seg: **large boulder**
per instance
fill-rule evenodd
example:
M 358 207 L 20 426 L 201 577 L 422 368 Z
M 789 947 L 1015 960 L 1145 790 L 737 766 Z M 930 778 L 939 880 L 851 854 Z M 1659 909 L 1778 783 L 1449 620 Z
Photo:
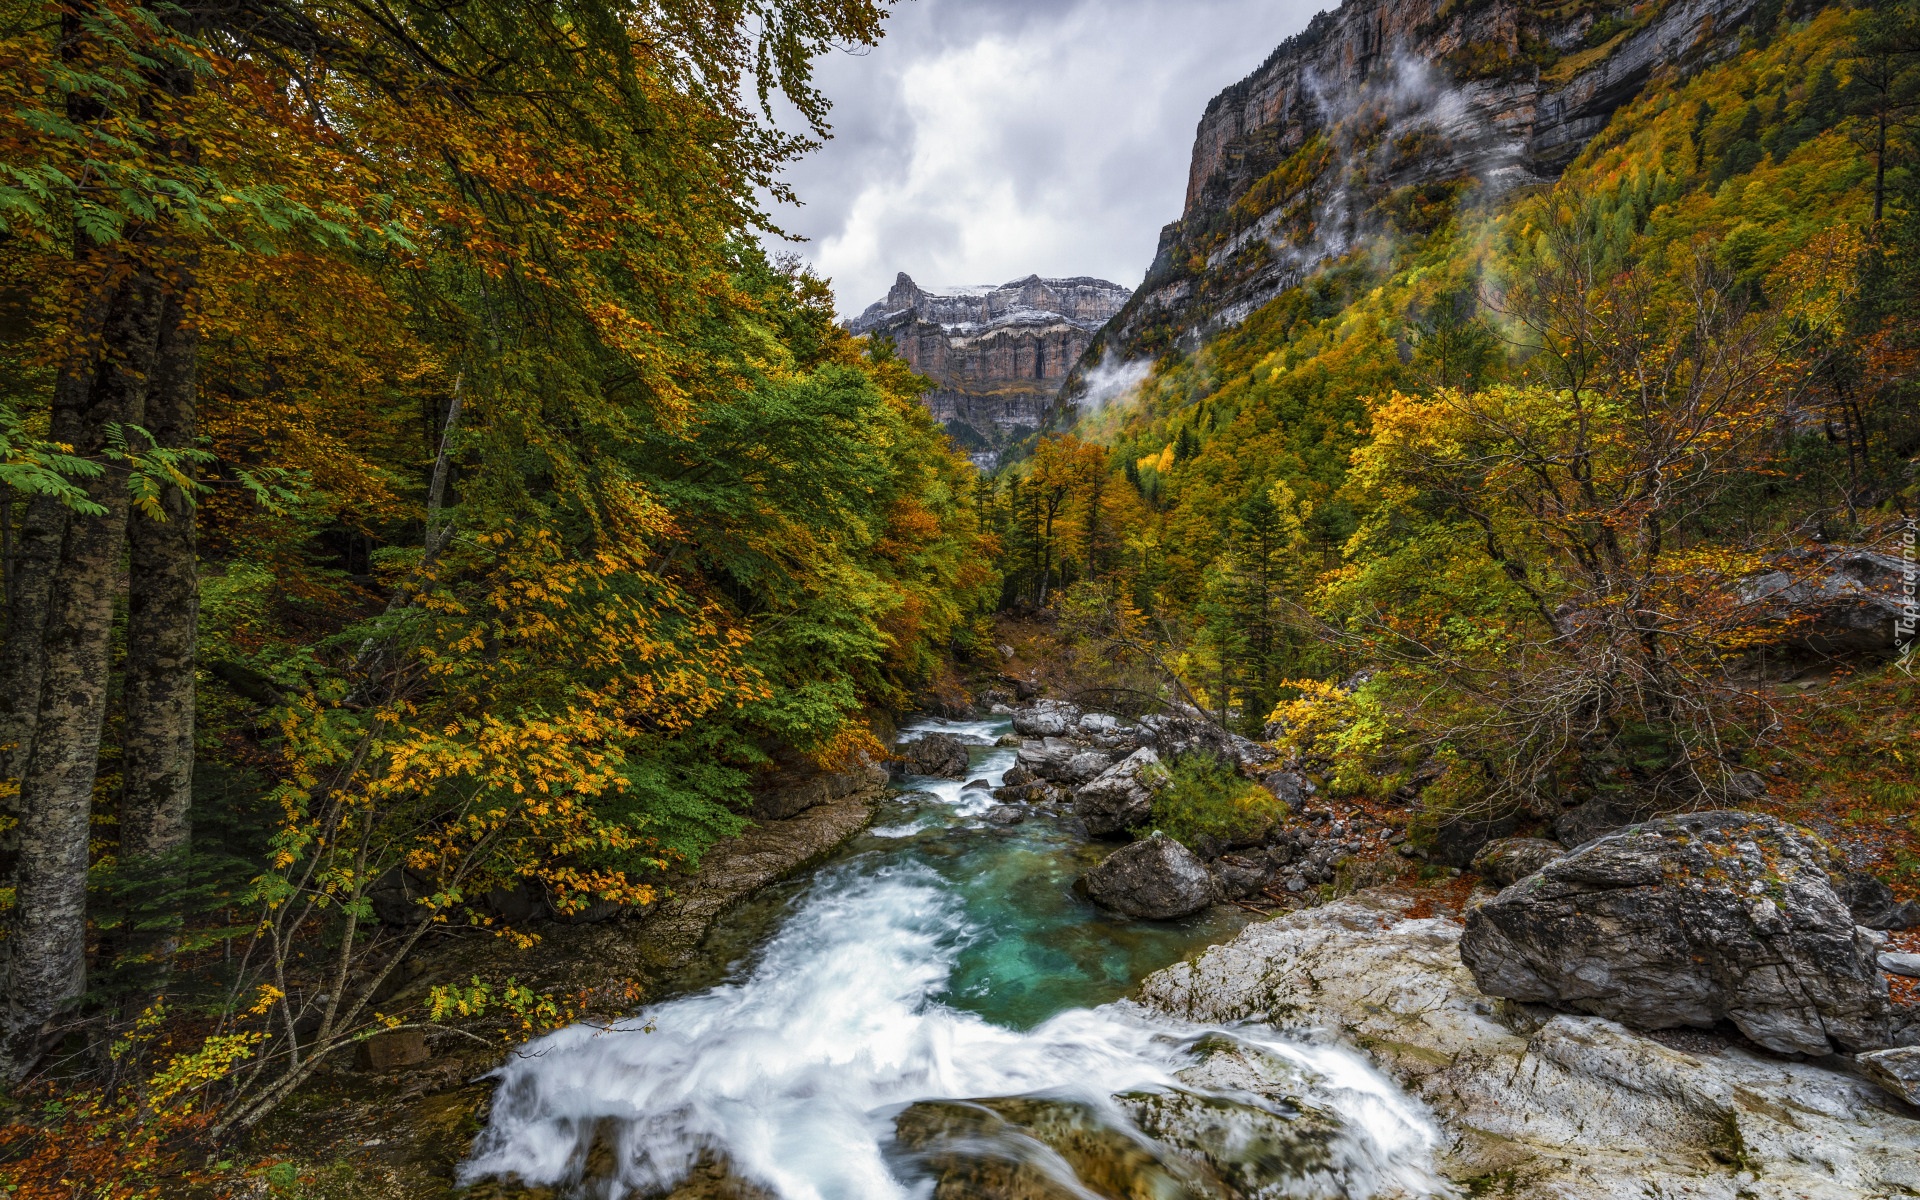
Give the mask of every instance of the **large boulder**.
M 1161 920 L 1178 918 L 1198 911 L 1220 900 L 1219 885 L 1202 860 L 1174 839 L 1158 833 L 1117 850 L 1085 876 L 1086 892 L 1101 906 L 1131 917 Z
M 1781 568 L 1746 580 L 1740 588 L 1740 599 L 1780 618 L 1797 620 L 1790 638 L 1794 644 L 1821 654 L 1849 651 L 1884 651 L 1896 648 L 1897 627 L 1907 602 L 1904 587 L 1911 565 L 1898 556 L 1857 547 L 1819 547 L 1796 552 L 1782 562 Z
M 1027 772 L 1031 777 L 1052 782 L 1070 782 L 1073 759 L 1084 752 L 1082 747 L 1059 738 L 1048 737 L 1024 742 L 1016 756 L 1016 767 Z
M 1078 707 L 1068 702 L 1055 700 L 1040 700 L 1028 708 L 1016 710 L 1011 719 L 1015 731 L 1028 738 L 1052 738 L 1065 736 L 1076 730 L 1082 714 Z
M 1833 1060 L 1788 1062 L 1709 1032 L 1642 1036 L 1612 1021 L 1494 999 L 1480 992 L 1457 952 L 1462 928 L 1445 916 L 1433 916 L 1425 892 L 1380 888 L 1247 926 L 1237 937 L 1144 979 L 1136 998 L 1147 1010 L 1207 1027 L 1259 1021 L 1312 1042 L 1332 1034 L 1359 1047 L 1440 1124 L 1438 1168 L 1468 1192 L 1509 1200 L 1579 1200 L 1655 1196 L 1759 1200 L 1839 1200 L 1920 1193 L 1920 1119 L 1874 1083 Z
M 965 778 L 969 768 L 968 746 L 951 736 L 939 733 L 928 733 L 915 740 L 898 744 L 895 748 L 895 761 L 901 774 L 958 778 Z
M 1459 952 L 1481 990 L 1490 995 L 1600 1015 L 1637 1028 L 1710 1027 L 1729 1019 L 1755 1042 L 1778 1052 L 1824 1055 L 1838 1046 L 1860 1051 L 1888 1045 L 1890 1008 L 1887 986 L 1876 967 L 1873 935 L 1859 929 L 1828 881 L 1826 849 L 1810 835 L 1765 815 L 1739 811 L 1710 811 L 1656 820 L 1601 838 L 1548 865 L 1469 913 Z
M 1537 871 L 1548 863 L 1565 856 L 1566 850 L 1558 842 L 1537 838 L 1503 838 L 1486 843 L 1472 860 L 1471 870 L 1504 888 Z
M 1159 756 L 1152 749 L 1141 749 L 1109 768 L 1090 782 L 1077 789 L 1074 794 L 1074 812 L 1085 824 L 1090 835 L 1097 837 L 1113 836 L 1144 824 L 1151 818 L 1154 797 L 1150 778 L 1142 778 L 1144 771 L 1159 764 Z

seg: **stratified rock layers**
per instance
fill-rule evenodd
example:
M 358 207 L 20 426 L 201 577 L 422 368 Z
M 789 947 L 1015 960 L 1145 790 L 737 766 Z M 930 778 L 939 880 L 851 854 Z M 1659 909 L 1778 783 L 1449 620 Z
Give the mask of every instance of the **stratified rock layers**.
M 1059 387 L 1099 329 L 1119 310 L 1131 294 L 1125 287 L 1093 278 L 1045 279 L 1035 276 L 997 286 L 924 291 L 903 271 L 885 298 L 845 324 L 853 333 L 889 336 L 912 369 L 938 384 L 922 401 L 968 450 L 990 460 L 993 449 L 1024 432 L 1039 428 Z
M 1193 345 L 1297 285 L 1315 267 L 1409 217 L 1411 193 L 1474 187 L 1489 195 L 1555 177 L 1657 71 L 1690 68 L 1736 51 L 1757 0 L 1685 0 L 1631 9 L 1633 16 L 1610 37 L 1593 27 L 1598 6 L 1544 6 L 1516 0 L 1348 0 L 1281 45 L 1258 70 L 1213 98 L 1196 130 L 1183 214 L 1163 229 L 1154 263 L 1121 314 L 1087 350 L 1081 370 L 1109 355 L 1126 360 Z

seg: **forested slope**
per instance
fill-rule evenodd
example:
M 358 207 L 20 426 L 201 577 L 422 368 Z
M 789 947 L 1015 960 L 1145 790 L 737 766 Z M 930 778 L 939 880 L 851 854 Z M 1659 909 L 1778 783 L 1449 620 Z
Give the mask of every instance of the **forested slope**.
M 877 752 L 871 714 L 902 709 L 954 649 L 976 645 L 998 587 L 973 505 L 973 472 L 914 400 L 926 384 L 836 328 L 825 283 L 761 252 L 755 192 L 812 142 L 774 128 L 759 96 L 779 93 L 818 135 L 827 109 L 807 73 L 822 48 L 877 40 L 881 9 L 868 3 L 339 5 L 238 3 L 0 5 L 0 307 L 4 312 L 0 525 L 8 611 L 0 690 L 6 926 L 0 937 L 0 1081 L 56 1095 L 75 1123 L 5 1127 L 11 1176 L 47 1188 L 79 1172 L 103 1195 L 134 1194 L 145 1148 L 173 1136 L 234 1137 L 366 1032 L 504 1004 L 535 1022 L 561 1015 L 550 997 L 454 989 L 423 1009 L 381 1014 L 374 1000 L 421 939 L 453 925 L 515 937 L 487 897 L 531 893 L 554 911 L 649 902 L 714 839 L 743 827 L 757 777 L 775 756 L 831 770 Z
M 1660 68 L 1553 183 L 1494 189 L 1471 174 L 1412 186 L 1350 174 L 1363 204 L 1355 246 L 1193 351 L 1167 338 L 1141 390 L 1048 439 L 994 494 L 1008 605 L 1053 604 L 1084 662 L 1114 662 L 1101 685 L 1189 696 L 1246 735 L 1277 737 L 1336 795 L 1417 801 L 1421 821 L 1557 822 L 1720 803 L 1811 804 L 1873 820 L 1887 869 L 1915 870 L 1911 657 L 1912 624 L 1898 624 L 1902 539 L 1912 531 L 1920 418 L 1912 372 L 1920 312 L 1912 125 L 1920 82 L 1920 16 L 1911 4 L 1765 6 L 1718 59 Z M 1311 136 L 1246 193 L 1284 197 L 1326 168 L 1327 144 Z

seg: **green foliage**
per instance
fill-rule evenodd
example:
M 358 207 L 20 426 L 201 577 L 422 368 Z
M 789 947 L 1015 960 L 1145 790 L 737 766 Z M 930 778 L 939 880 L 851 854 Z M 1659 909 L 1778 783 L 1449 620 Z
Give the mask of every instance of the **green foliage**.
M 1261 787 L 1238 776 L 1231 764 L 1209 754 L 1195 751 L 1157 769 L 1164 774 L 1164 782 L 1158 783 L 1152 811 L 1152 827 L 1191 847 L 1204 836 L 1225 842 L 1255 838 L 1286 816 L 1286 807 Z

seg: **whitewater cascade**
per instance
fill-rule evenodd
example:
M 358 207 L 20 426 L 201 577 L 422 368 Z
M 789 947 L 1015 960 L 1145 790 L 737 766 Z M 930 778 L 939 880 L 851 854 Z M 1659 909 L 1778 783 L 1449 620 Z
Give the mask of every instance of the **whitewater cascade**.
M 963 956 L 993 964 L 995 922 L 971 911 L 964 891 L 909 849 L 922 834 L 984 842 L 1008 836 L 977 819 L 994 804 L 986 790 L 946 780 L 915 780 L 901 820 L 871 829 L 862 849 L 819 871 L 757 954 L 735 967 L 731 981 L 654 1005 L 609 1028 L 574 1026 L 532 1043 L 502 1065 L 490 1120 L 462 1171 L 463 1181 L 506 1176 L 537 1186 L 578 1186 L 597 1138 L 595 1194 L 615 1197 L 667 1191 L 707 1155 L 786 1200 L 889 1200 L 929 1194 L 930 1178 L 894 1141 L 894 1118 L 917 1101 L 1037 1095 L 1092 1106 L 1106 1122 L 1143 1141 L 1113 1096 L 1182 1087 L 1175 1074 L 1195 1061 L 1195 1045 L 1210 1031 L 1161 1019 L 1126 1001 L 1064 1009 L 1023 1030 L 968 1010 L 990 986 L 977 982 L 970 1002 L 956 986 Z M 1423 1112 L 1361 1058 L 1339 1047 L 1291 1042 L 1263 1026 L 1217 1031 L 1288 1063 L 1306 1083 L 1305 1102 L 1341 1118 L 1334 1170 L 1261 1195 L 1424 1196 L 1445 1189 L 1428 1165 L 1437 1134 Z M 997 786 L 1014 753 L 988 748 L 1005 723 L 928 721 L 913 728 L 951 733 L 974 745 L 975 774 Z M 1094 1195 L 1068 1178 L 1068 1192 Z

